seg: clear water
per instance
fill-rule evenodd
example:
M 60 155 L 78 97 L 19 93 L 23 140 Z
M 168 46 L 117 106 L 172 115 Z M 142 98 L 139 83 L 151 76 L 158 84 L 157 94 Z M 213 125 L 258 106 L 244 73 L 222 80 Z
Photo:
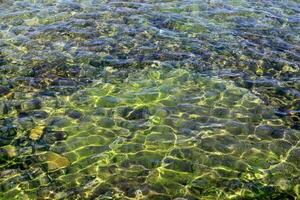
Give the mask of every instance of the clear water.
M 0 4 L 0 199 L 179 199 L 300 199 L 300 78 L 299 74 L 300 52 L 300 4 L 298 0 L 283 1 L 213 0 L 209 1 L 191 0 L 132 0 L 128 1 L 90 0 L 75 1 L 33 0 L 18 1 L 2 0 Z

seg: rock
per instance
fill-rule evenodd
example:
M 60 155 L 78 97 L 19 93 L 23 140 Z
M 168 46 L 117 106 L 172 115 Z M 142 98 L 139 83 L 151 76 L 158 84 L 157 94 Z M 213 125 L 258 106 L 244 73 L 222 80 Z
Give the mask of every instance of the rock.
M 164 159 L 164 164 L 165 164 L 167 169 L 170 169 L 176 171 L 184 172 L 188 172 L 192 173 L 194 172 L 194 168 L 193 163 L 192 163 L 188 161 L 176 159 L 169 158 L 165 158 L 167 159 Z
M 35 111 L 21 112 L 20 112 L 18 116 L 20 118 L 29 117 L 33 116 L 32 117 L 40 119 L 46 119 L 49 115 L 46 111 L 38 110 L 33 110 Z
M 14 121 L 14 122 L 19 129 L 23 129 L 28 130 L 32 128 L 33 126 L 34 128 L 34 120 L 30 117 L 22 117 L 24 118 L 19 118 Z
M 70 124 L 70 120 L 67 118 L 58 117 L 54 117 L 50 119 L 48 123 L 49 126 L 64 127 L 68 126 Z
M 77 119 L 81 118 L 82 114 L 81 112 L 76 110 L 70 110 L 72 109 L 66 111 L 66 116 L 67 114 L 70 118 Z
M 9 111 L 10 110 L 8 105 L 6 104 L 8 103 L 0 102 L 0 115 L 7 114 Z
M 125 118 L 125 119 L 132 120 L 144 119 L 148 117 L 150 113 L 148 108 L 144 107 L 135 109 L 134 108 L 126 107 L 124 109 L 123 107 L 120 111 L 121 116 Z
M 30 131 L 30 133 L 29 138 L 35 141 L 41 138 L 43 134 L 45 126 L 38 126 L 36 127 Z
M 135 96 L 141 99 L 142 101 L 146 103 L 147 102 L 152 102 L 156 100 L 156 98 L 157 100 L 159 96 L 159 92 L 153 91 L 144 91 L 134 94 L 137 95 Z
M 136 109 L 129 113 L 126 118 L 130 120 L 133 120 L 144 119 L 148 117 L 150 113 L 148 109 L 149 108 L 139 108 L 137 109 Z
M 284 130 L 280 129 L 274 129 L 271 133 L 271 137 L 277 139 L 285 137 L 284 136 Z
M 5 119 L 3 120 L 0 119 L 0 146 L 6 145 L 10 144 L 13 139 L 16 135 L 17 134 L 17 130 L 15 126 L 11 124 L 11 122 L 10 121 Z
M 229 114 L 230 110 L 229 112 L 229 109 L 224 108 L 220 107 L 215 108 L 212 112 L 214 113 L 212 113 L 215 117 L 222 118 L 227 118 Z
M 45 130 L 45 133 L 43 137 L 43 141 L 47 144 L 52 144 L 56 142 L 57 141 L 61 141 L 67 138 L 67 133 L 64 131 L 49 131 Z
M 300 148 L 297 148 L 293 149 L 293 150 L 289 152 L 288 158 L 288 162 L 292 163 L 296 166 L 299 167 L 300 165 L 300 155 L 299 157 L 300 153 Z
M 59 1 L 58 5 L 56 6 L 61 10 L 59 11 L 63 11 L 76 10 L 77 11 L 82 9 L 80 4 L 69 0 L 67 1 Z
M 41 100 L 36 98 L 37 99 L 33 99 L 28 101 L 23 102 L 21 105 L 23 111 L 33 110 L 37 109 L 41 109 L 42 104 Z
M 114 107 L 120 102 L 116 97 L 110 96 L 105 96 L 101 98 L 100 98 L 97 103 L 98 106 L 107 107 L 109 108 Z
M 50 115 L 46 112 L 47 111 L 38 110 L 30 112 L 30 116 L 31 115 L 36 118 L 41 119 L 45 119 Z
M 0 97 L 5 95 L 9 93 L 9 89 L 8 88 L 4 86 L 0 86 Z
M 5 163 L 6 162 L 8 158 L 8 154 L 6 150 L 4 148 L 0 148 L 0 164 Z
M 114 126 L 115 124 L 114 120 L 110 118 L 106 117 L 102 117 L 98 122 L 98 124 L 102 127 L 106 128 L 110 128 Z
M 7 156 L 10 158 L 15 157 L 17 155 L 17 151 L 15 146 L 11 145 L 6 145 L 8 146 L 4 146 L 3 149 L 7 150 L 6 151 Z
M 48 152 L 43 156 L 46 156 L 42 159 L 45 159 L 46 164 L 47 162 L 47 167 L 48 171 L 55 171 L 69 166 L 70 165 L 70 161 L 67 158 L 60 155 L 56 153 L 52 152 Z

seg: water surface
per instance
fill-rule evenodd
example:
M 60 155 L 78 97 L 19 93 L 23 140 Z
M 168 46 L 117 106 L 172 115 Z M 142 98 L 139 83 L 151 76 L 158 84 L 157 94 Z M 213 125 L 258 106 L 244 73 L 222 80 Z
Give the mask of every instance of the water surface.
M 255 2 L 248 0 L 217 1 L 183 0 L 132 0 L 128 1 L 92 0 L 73 1 L 35 0 L 16 1 L 2 0 L 0 4 L 0 199 L 174 199 L 178 200 L 215 199 L 300 199 L 300 78 L 299 74 L 300 52 L 300 5 L 298 1 L 274 1 L 268 0 Z

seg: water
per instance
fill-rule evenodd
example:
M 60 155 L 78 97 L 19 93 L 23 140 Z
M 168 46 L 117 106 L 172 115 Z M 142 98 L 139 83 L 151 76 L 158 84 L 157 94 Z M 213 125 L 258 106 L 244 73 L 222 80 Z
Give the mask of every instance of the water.
M 0 5 L 0 199 L 190 199 L 300 199 L 300 80 L 299 72 L 300 50 L 300 5 L 298 1 L 258 1 L 236 0 L 232 1 L 164 0 L 107 1 L 93 0 L 72 1 L 36 0 L 15 1 L 1 0 Z

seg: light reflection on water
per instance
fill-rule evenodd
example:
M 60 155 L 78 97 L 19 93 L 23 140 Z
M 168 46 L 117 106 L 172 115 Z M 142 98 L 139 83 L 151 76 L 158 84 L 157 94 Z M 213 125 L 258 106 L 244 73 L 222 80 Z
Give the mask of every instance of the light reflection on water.
M 300 164 L 299 103 L 299 60 L 300 4 L 295 1 L 203 1 L 192 0 L 180 1 L 175 0 L 163 1 L 148 0 L 140 1 L 14 1 L 2 0 L 0 4 L 0 198 L 5 199 L 210 199 L 299 199 L 300 184 L 299 175 Z

